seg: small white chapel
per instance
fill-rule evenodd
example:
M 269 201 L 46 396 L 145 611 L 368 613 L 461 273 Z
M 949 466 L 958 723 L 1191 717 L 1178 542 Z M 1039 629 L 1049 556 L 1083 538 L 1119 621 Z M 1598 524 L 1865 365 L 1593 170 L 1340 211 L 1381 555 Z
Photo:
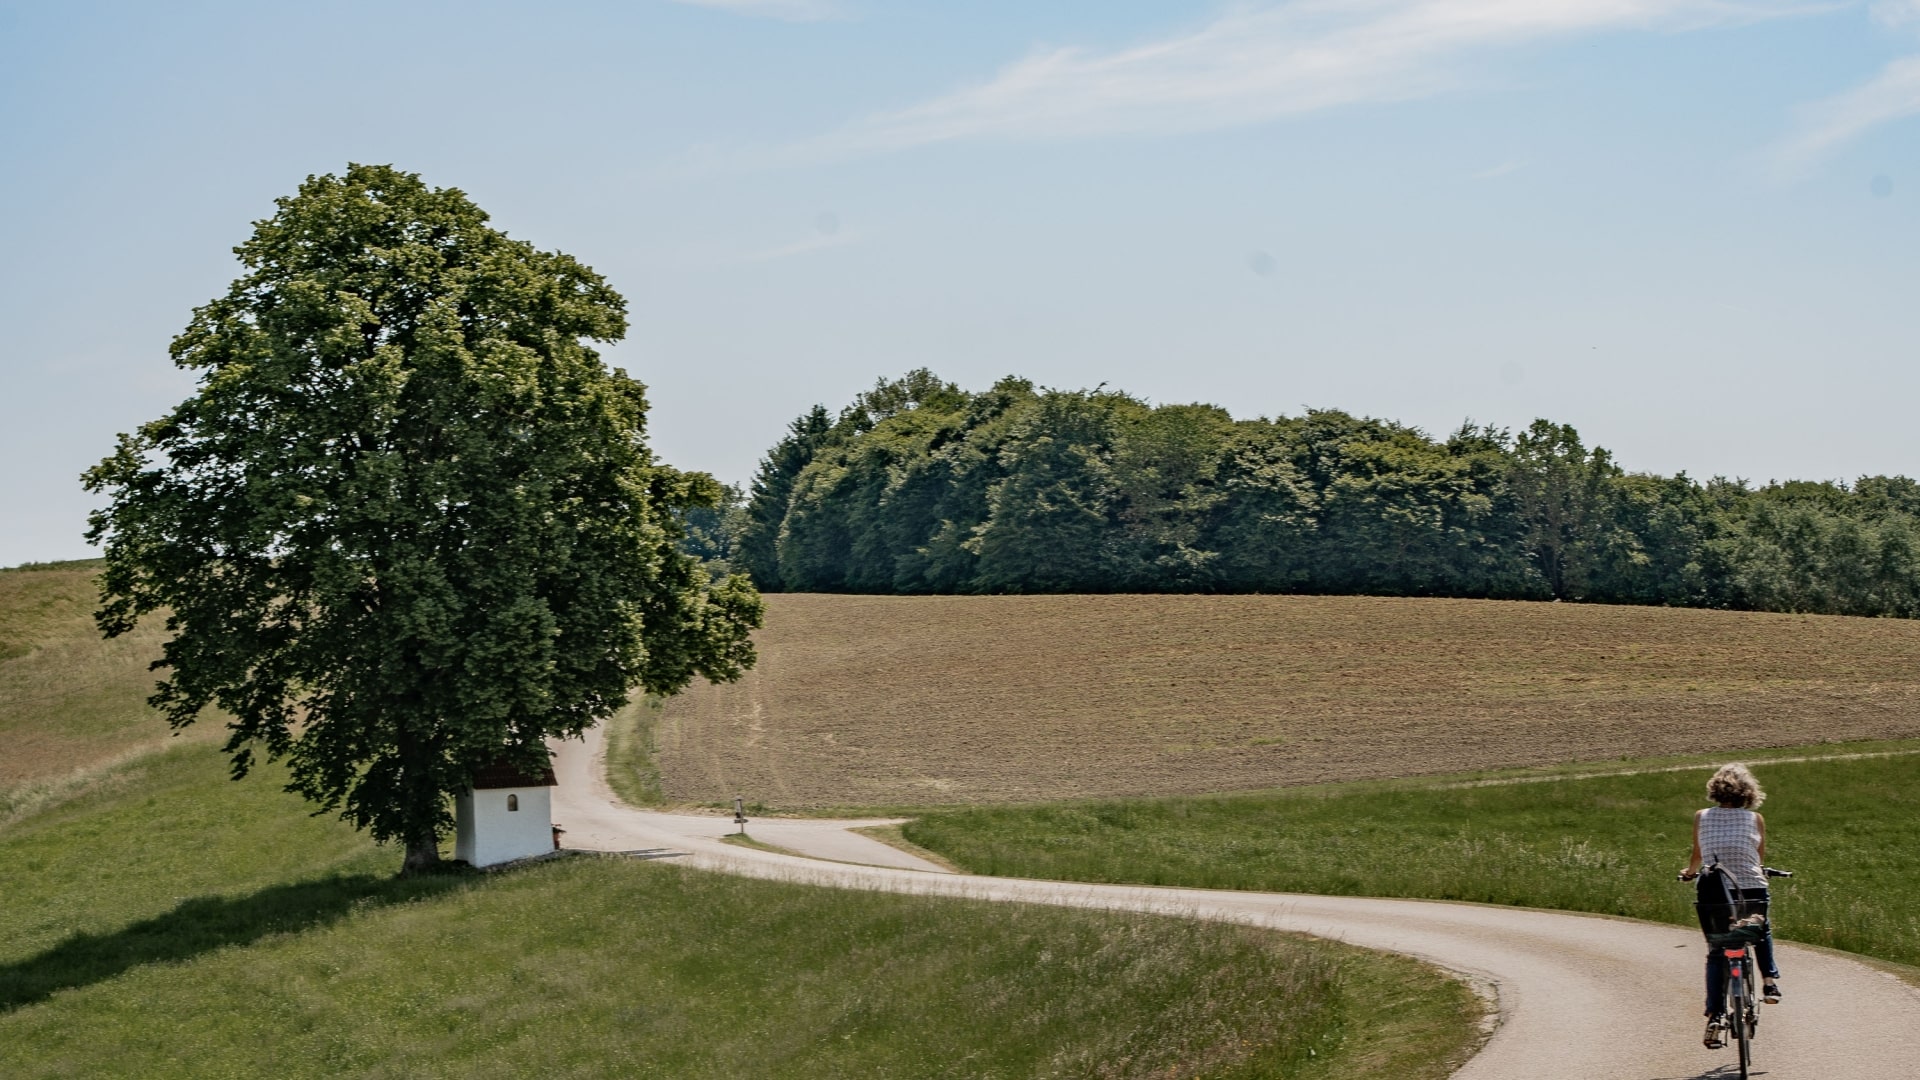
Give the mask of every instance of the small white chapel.
M 551 815 L 551 791 L 557 780 L 550 766 L 535 773 L 523 772 L 502 761 L 475 771 L 471 789 L 455 797 L 456 833 L 455 858 L 479 868 L 551 852 L 557 846 Z

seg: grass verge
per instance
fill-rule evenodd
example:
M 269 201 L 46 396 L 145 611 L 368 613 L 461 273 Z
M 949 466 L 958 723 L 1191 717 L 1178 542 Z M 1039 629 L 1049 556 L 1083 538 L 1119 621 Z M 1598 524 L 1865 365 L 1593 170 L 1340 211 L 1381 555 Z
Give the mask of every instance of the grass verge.
M 880 825 L 856 828 L 849 831 L 871 838 L 951 871 L 965 872 L 940 854 L 918 845 L 907 839 L 902 825 Z
M 112 782 L 21 820 L 0 838 L 0 1072 L 6 1077 L 677 1077 L 1441 1077 L 1471 1050 L 1479 1007 L 1468 989 L 1415 962 L 1243 927 L 1162 917 L 838 890 L 704 874 L 654 862 L 576 857 L 490 874 L 403 881 L 392 877 L 398 854 L 376 848 L 333 819 L 310 817 L 272 771 L 232 784 L 211 748 L 188 746 L 130 764 Z
M 647 694 L 631 699 L 627 705 L 605 721 L 605 775 L 616 794 L 630 806 L 653 807 L 663 805 L 661 774 L 655 762 L 655 731 L 662 709 L 660 700 Z
M 1028 807 L 976 808 L 930 814 L 904 827 L 906 838 L 976 873 L 1068 880 L 1459 900 L 1594 912 L 1691 925 L 1690 891 L 1672 880 L 1689 851 L 1691 812 L 1702 804 L 1706 769 L 1466 786 L 1459 779 L 1373 782 L 1230 796 L 1095 801 Z M 1797 878 L 1776 884 L 1775 918 L 1782 937 L 1910 965 L 1920 964 L 1920 755 L 1777 762 L 1756 768 L 1768 792 L 1769 862 L 1796 870 Z M 1773 757 L 1842 753 L 1849 748 L 1827 744 Z M 1914 747 L 1875 743 L 1877 751 Z
M 733 833 L 720 837 L 721 842 L 741 847 L 772 853 L 798 857 L 805 857 L 800 853 L 787 848 L 765 842 L 744 833 Z

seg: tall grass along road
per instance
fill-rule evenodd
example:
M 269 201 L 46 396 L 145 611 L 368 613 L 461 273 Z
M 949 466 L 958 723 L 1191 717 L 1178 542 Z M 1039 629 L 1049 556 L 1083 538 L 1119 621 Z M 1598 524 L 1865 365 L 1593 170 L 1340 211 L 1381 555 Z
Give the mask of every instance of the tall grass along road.
M 711 841 L 688 841 L 661 827 L 658 814 L 620 806 L 594 766 L 592 735 L 589 745 L 566 744 L 559 758 L 555 816 L 569 828 L 569 842 L 609 850 L 682 846 L 687 864 L 758 877 L 879 890 L 1171 913 L 1299 931 L 1422 958 L 1489 983 L 1498 997 L 1502 1023 L 1481 1052 L 1456 1074 L 1467 1080 L 1534 1080 L 1560 1078 L 1694 1077 L 1708 1073 L 1718 1060 L 1699 1047 L 1701 943 L 1695 930 L 1634 921 L 1467 904 L 972 877 L 828 864 Z M 1824 1080 L 1885 1080 L 1888 1063 L 1910 1061 L 1920 1023 L 1920 992 L 1846 957 L 1786 945 L 1781 960 L 1794 971 L 1792 1004 L 1769 1008 L 1763 1033 L 1766 1066 L 1784 1076 L 1820 1076 Z

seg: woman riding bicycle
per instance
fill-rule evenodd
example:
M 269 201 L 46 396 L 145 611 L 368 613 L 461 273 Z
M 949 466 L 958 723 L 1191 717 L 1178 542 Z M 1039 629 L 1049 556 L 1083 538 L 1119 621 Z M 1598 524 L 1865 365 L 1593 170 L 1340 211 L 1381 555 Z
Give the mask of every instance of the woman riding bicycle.
M 1692 854 L 1682 880 L 1693 880 L 1704 866 L 1716 866 L 1729 876 L 1738 915 L 1767 912 L 1769 895 L 1763 865 L 1765 854 L 1765 821 L 1755 810 L 1766 798 L 1753 774 L 1742 764 L 1727 764 L 1715 773 L 1707 785 L 1708 798 L 1716 805 L 1696 812 Z M 1707 963 L 1706 1045 L 1717 1048 L 1726 961 L 1719 950 L 1710 950 Z M 1781 997 L 1771 931 L 1755 948 L 1764 981 L 1763 998 L 1766 1003 L 1778 1003 Z

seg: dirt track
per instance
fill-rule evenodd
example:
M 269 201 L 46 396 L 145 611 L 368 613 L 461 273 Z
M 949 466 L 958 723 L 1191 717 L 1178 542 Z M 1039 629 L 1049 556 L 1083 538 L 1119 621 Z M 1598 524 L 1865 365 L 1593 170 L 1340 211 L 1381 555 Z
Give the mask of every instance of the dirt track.
M 759 665 L 736 685 L 698 685 L 666 705 L 654 740 L 669 800 L 723 802 L 738 794 L 774 807 L 899 806 L 1243 790 L 1291 784 L 1860 739 L 1920 737 L 1920 621 L 1537 603 L 1356 597 L 1206 596 L 873 597 L 794 594 L 770 596 Z
M 567 846 L 586 850 L 676 852 L 690 865 L 723 872 L 804 880 L 831 887 L 866 888 L 1090 907 L 1122 908 L 1237 921 L 1302 932 L 1422 958 L 1492 989 L 1500 1025 L 1481 1053 L 1456 1075 L 1464 1080 L 1700 1080 L 1726 1076 L 1732 1053 L 1700 1048 L 1700 936 L 1684 928 L 1560 913 L 1433 902 L 1092 885 L 965 876 L 823 862 L 731 846 L 710 837 L 723 820 L 634 810 L 617 803 L 598 769 L 598 731 L 586 741 L 559 745 L 554 818 L 568 829 Z M 1920 1046 L 1920 990 L 1844 957 L 1783 944 L 1780 958 L 1790 1003 L 1766 1008 L 1756 1058 L 1763 1075 L 1841 1080 L 1881 1080 L 1906 1074 Z

